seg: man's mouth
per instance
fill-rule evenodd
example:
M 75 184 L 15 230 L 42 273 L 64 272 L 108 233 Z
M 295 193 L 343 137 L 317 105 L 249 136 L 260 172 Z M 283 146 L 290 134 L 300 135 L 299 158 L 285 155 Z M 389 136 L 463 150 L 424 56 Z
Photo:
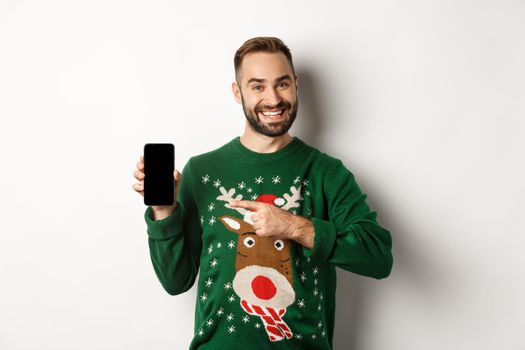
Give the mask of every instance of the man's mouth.
M 264 111 L 258 112 L 258 116 L 263 117 L 268 120 L 275 121 L 281 119 L 281 117 L 285 114 L 286 108 L 283 109 L 271 111 Z

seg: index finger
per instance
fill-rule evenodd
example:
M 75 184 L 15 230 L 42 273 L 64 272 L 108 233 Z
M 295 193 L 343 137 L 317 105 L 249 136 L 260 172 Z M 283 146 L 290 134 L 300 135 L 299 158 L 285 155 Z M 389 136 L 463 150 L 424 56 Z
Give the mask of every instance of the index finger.
M 241 208 L 257 210 L 260 209 L 263 204 L 258 202 L 252 201 L 242 200 L 238 200 L 236 201 L 232 201 L 230 204 L 231 207 L 241 207 Z

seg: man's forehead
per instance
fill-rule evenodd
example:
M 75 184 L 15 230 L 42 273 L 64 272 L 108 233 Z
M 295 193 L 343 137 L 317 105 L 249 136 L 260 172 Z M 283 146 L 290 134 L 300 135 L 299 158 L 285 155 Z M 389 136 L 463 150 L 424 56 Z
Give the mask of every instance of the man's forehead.
M 244 58 L 240 68 L 240 74 L 244 82 L 255 79 L 261 80 L 272 81 L 278 80 L 287 75 L 293 78 L 293 73 L 292 68 L 285 55 L 281 52 L 275 53 L 258 52 L 247 54 Z

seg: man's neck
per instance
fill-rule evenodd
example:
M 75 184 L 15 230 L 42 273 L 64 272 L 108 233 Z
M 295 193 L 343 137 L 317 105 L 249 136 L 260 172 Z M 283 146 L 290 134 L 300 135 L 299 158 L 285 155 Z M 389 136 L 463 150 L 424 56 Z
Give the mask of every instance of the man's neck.
M 240 138 L 241 144 L 250 150 L 259 153 L 272 153 L 277 151 L 283 148 L 291 142 L 294 138 L 288 133 L 280 136 L 274 137 L 270 137 L 256 132 L 247 126 L 244 133 Z

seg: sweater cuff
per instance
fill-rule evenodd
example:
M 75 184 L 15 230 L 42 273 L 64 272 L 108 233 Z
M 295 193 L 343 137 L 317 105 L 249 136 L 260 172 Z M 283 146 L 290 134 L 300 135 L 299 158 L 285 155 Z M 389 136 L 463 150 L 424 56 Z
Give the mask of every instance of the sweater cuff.
M 331 254 L 335 244 L 337 235 L 335 225 L 328 221 L 317 218 L 310 218 L 314 226 L 314 244 L 312 249 L 307 248 L 303 246 L 303 254 L 307 257 L 318 260 L 323 261 L 327 261 Z
M 181 213 L 182 211 L 179 204 L 177 204 L 177 209 L 169 216 L 163 219 L 159 220 L 153 220 L 153 209 L 149 205 L 145 212 L 144 216 L 147 226 L 147 233 L 150 238 L 156 240 L 162 240 L 172 238 L 176 236 L 180 233 Z

